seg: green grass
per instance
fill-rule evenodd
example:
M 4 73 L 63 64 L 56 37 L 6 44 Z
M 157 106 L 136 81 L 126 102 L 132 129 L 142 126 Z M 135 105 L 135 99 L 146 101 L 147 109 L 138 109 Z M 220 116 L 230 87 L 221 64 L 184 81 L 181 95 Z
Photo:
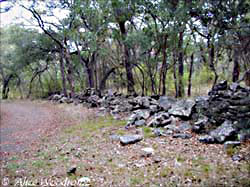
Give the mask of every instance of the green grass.
M 8 169 L 14 171 L 20 168 L 21 166 L 17 163 L 9 163 L 7 166 Z
M 154 137 L 152 130 L 152 128 L 148 127 L 142 127 L 143 132 L 144 134 L 144 138 L 149 138 Z
M 180 155 L 178 155 L 176 159 L 178 163 L 179 162 L 181 163 L 184 162 L 186 159 Z
M 133 185 L 138 185 L 143 183 L 143 178 L 135 176 L 133 177 L 131 177 L 130 180 L 130 185 L 135 186 Z
M 164 167 L 160 172 L 160 177 L 166 178 L 167 177 L 173 172 L 173 169 L 169 167 Z
M 107 117 L 101 117 L 97 119 L 88 120 L 81 123 L 77 125 L 75 125 L 64 130 L 65 133 L 68 134 L 72 135 L 73 134 L 80 135 L 83 137 L 89 137 L 92 135 L 91 133 L 99 131 L 107 127 L 114 126 L 118 127 L 125 126 L 126 122 L 127 121 L 118 121 L 113 119 L 113 118 L 109 116 Z
M 33 167 L 40 168 L 44 167 L 46 164 L 47 163 L 43 160 L 35 160 L 37 161 L 33 161 L 32 164 Z

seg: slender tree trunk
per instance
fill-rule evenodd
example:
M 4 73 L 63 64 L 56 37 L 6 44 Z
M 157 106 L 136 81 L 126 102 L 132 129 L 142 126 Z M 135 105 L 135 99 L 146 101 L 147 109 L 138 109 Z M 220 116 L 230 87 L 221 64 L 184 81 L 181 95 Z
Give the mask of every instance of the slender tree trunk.
M 174 60 L 173 67 L 173 74 L 175 89 L 175 96 L 177 99 L 178 95 L 178 84 L 176 72 L 176 68 L 177 58 L 176 60 L 177 56 L 176 58 L 176 53 L 174 50 L 173 55 L 173 62 Z
M 30 81 L 29 85 L 29 89 L 28 93 L 27 98 L 30 98 L 30 96 L 32 92 L 32 84 L 36 76 L 33 75 Z
M 104 76 L 100 82 L 99 88 L 101 92 L 102 91 L 105 89 L 106 85 L 106 81 L 111 74 L 115 71 L 115 68 L 111 68 Z
M 150 80 L 151 90 L 151 95 L 156 94 L 155 86 L 154 75 L 153 77 L 152 67 L 152 63 L 150 61 L 150 53 L 148 56 L 147 64 L 147 68 Z
M 124 64 L 126 72 L 127 80 L 127 90 L 128 94 L 133 94 L 135 93 L 134 84 L 134 79 L 132 71 L 132 63 L 130 61 L 130 53 L 128 45 L 125 42 L 125 41 L 127 34 L 125 26 L 125 22 L 119 22 L 120 31 L 122 35 L 122 37 L 124 48 Z
M 64 62 L 63 58 L 64 60 L 63 55 L 63 51 L 61 51 L 60 58 L 60 69 L 61 73 L 62 85 L 64 97 L 65 95 L 67 98 L 67 92 L 66 84 L 65 71 L 65 67 Z
M 73 72 L 73 68 L 72 63 L 70 57 L 71 59 L 68 49 L 65 49 L 65 57 L 67 69 L 67 79 L 69 84 L 70 90 L 70 97 L 73 98 L 74 98 L 75 94 L 74 87 Z
M 191 56 L 190 67 L 189 71 L 188 86 L 188 95 L 190 98 L 191 94 L 192 80 L 193 69 L 194 55 L 193 53 Z
M 98 87 L 98 68 L 97 63 L 94 63 L 94 68 L 95 82 L 95 88 L 97 91 Z
M 41 74 L 39 74 L 39 78 L 38 78 L 41 90 L 42 90 L 42 95 L 44 92 L 44 88 L 43 83 L 41 78 Z
M 30 96 L 32 93 L 32 84 L 36 77 L 39 76 L 41 75 L 39 74 L 41 74 L 48 69 L 48 68 L 47 64 L 46 67 L 45 67 L 41 70 L 35 72 L 31 78 L 29 85 L 29 91 L 27 97 L 28 98 L 30 98 Z
M 2 99 L 8 99 L 9 87 L 9 83 L 10 81 L 13 77 L 12 73 L 11 75 L 7 76 L 7 78 L 5 79 L 3 79 L 3 84 L 2 95 Z
M 232 80 L 233 82 L 237 82 L 239 80 L 240 70 L 239 59 L 239 55 L 237 49 L 234 49 L 234 64 L 233 71 Z
M 93 74 L 93 68 L 91 66 L 89 61 L 86 63 L 85 64 L 87 72 L 88 80 L 88 85 L 91 89 L 92 88 L 94 87 Z
M 205 65 L 206 63 L 207 65 L 207 59 L 206 59 L 204 50 L 202 46 L 200 44 L 199 48 L 200 46 L 200 51 L 202 59 Z
M 213 72 L 215 77 L 214 78 L 213 86 L 215 86 L 217 82 L 218 78 L 218 76 L 215 66 L 214 62 L 215 56 L 215 48 L 213 43 L 210 43 L 210 39 L 208 39 L 209 56 L 209 64 L 210 68 Z
M 185 93 L 184 90 L 183 77 L 184 73 L 183 56 L 183 52 L 182 48 L 183 44 L 183 34 L 184 32 L 183 31 L 179 33 L 178 51 L 178 95 L 176 96 L 181 97 L 183 97 Z
M 97 81 L 98 81 L 97 78 L 98 80 L 97 73 L 97 68 L 96 63 L 97 65 L 96 60 L 96 52 L 93 52 L 91 56 L 90 62 L 90 66 L 92 70 L 92 76 L 91 74 L 93 82 L 93 86 L 92 87 L 97 89 L 98 84 Z
M 143 69 L 138 65 L 135 66 L 139 69 L 139 70 L 142 76 L 142 79 L 141 83 L 139 79 L 139 82 L 141 86 L 142 91 L 141 95 L 144 96 L 145 94 L 145 77 Z
M 23 93 L 21 85 L 22 85 L 21 82 L 21 80 L 19 76 L 17 76 L 17 81 L 18 79 L 17 86 L 18 87 L 20 94 L 20 99 L 23 99 Z
M 162 61 L 162 65 L 160 73 L 160 79 L 159 90 L 159 94 L 166 95 L 166 79 L 167 65 L 166 61 L 167 55 L 166 48 L 167 50 L 167 37 L 166 33 L 163 37 L 162 53 L 163 57 Z

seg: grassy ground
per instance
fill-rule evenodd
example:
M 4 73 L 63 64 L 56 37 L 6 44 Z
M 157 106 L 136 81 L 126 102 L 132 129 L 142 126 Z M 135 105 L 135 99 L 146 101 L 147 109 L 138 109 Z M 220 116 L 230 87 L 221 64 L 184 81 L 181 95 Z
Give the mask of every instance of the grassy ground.
M 94 119 L 82 121 L 80 124 L 68 127 L 62 130 L 59 135 L 48 138 L 44 138 L 42 143 L 38 149 L 14 155 L 2 161 L 1 172 L 2 176 L 7 177 L 10 185 L 20 184 L 20 182 L 24 182 L 37 185 L 54 184 L 67 180 L 73 182 L 84 177 L 90 180 L 90 186 L 192 186 L 250 186 L 250 163 L 244 160 L 239 162 L 233 162 L 230 156 L 236 153 L 245 153 L 250 151 L 250 144 L 244 144 L 240 148 L 224 151 L 223 145 L 205 145 L 198 142 L 196 136 L 189 140 L 174 139 L 171 137 L 154 137 L 150 128 L 124 130 L 125 121 L 116 121 L 109 117 L 99 117 Z M 135 133 L 144 134 L 144 139 L 136 144 L 125 146 L 120 145 L 119 141 L 110 139 L 111 134 L 121 135 Z M 141 148 L 150 147 L 155 150 L 154 154 L 148 157 L 143 154 Z M 66 172 L 75 167 L 77 171 L 73 174 Z

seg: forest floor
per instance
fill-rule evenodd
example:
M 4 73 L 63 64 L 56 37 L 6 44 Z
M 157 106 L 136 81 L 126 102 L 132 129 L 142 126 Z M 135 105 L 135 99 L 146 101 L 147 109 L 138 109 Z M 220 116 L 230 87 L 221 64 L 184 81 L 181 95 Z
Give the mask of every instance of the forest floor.
M 236 148 L 224 150 L 223 145 L 211 144 L 202 144 L 197 141 L 198 136 L 194 134 L 192 138 L 186 140 L 169 137 L 155 137 L 150 128 L 146 127 L 139 129 L 124 130 L 125 121 L 117 121 L 108 116 L 99 116 L 97 110 L 84 108 L 80 105 L 55 104 L 45 101 L 29 101 L 6 101 L 1 103 L 0 152 L 1 150 L 0 186 L 77 186 L 81 180 L 83 186 L 202 186 L 250 186 L 250 164 L 249 159 L 238 161 L 232 161 L 232 155 L 245 155 L 250 153 L 250 143 L 245 143 Z M 111 135 L 123 135 L 136 133 L 143 134 L 145 139 L 135 144 L 122 146 L 118 140 L 110 138 Z M 153 148 L 152 155 L 145 155 L 143 148 Z

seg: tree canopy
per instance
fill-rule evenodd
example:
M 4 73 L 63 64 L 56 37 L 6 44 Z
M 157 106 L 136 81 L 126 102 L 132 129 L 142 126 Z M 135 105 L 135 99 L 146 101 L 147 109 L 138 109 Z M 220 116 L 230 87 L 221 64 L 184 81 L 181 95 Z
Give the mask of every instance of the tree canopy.
M 74 97 L 76 92 L 88 87 L 98 89 L 102 92 L 106 89 L 113 89 L 131 94 L 152 95 L 156 94 L 163 95 L 174 95 L 178 97 L 190 96 L 198 88 L 212 86 L 222 79 L 226 79 L 234 82 L 246 79 L 249 83 L 250 59 L 250 0 L 235 1 L 231 0 L 216 1 L 212 0 L 130 0 L 65 0 L 55 1 L 51 0 L 41 1 L 16 1 L 12 0 L 5 6 L 1 8 L 1 14 L 10 10 L 15 6 L 33 15 L 29 20 L 25 19 L 22 23 L 1 27 L 1 55 L 0 68 L 2 92 L 2 98 L 8 98 L 8 93 L 14 95 L 42 97 L 53 93 L 60 92 L 69 97 Z

